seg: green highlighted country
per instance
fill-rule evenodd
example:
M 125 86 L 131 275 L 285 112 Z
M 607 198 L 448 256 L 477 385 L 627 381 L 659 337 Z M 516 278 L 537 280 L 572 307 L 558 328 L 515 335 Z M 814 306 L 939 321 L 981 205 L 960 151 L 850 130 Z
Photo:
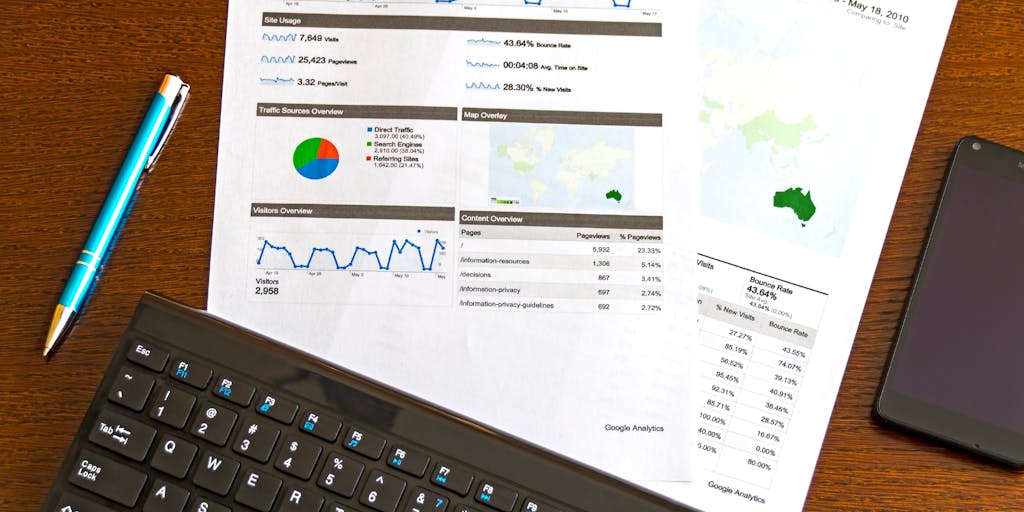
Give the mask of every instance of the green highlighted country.
M 801 222 L 801 226 L 806 227 L 805 223 L 811 219 L 816 211 L 816 207 L 811 198 L 810 190 L 805 194 L 800 187 L 775 192 L 774 197 L 773 206 L 779 208 L 791 208 Z
M 774 111 L 769 110 L 741 126 L 740 130 L 746 141 L 746 146 L 749 151 L 754 144 L 762 142 L 772 142 L 773 150 L 784 149 L 794 149 L 799 146 L 804 135 L 819 128 L 812 115 L 807 115 L 798 123 L 786 123 L 779 119 Z
M 620 203 L 622 199 L 622 195 L 617 189 L 613 189 L 609 191 L 605 194 L 606 199 L 612 199 Z

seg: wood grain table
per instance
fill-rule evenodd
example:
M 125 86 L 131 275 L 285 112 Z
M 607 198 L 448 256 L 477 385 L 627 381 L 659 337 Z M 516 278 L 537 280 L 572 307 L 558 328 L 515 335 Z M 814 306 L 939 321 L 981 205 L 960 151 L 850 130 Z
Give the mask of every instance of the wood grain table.
M 154 289 L 193 306 L 205 307 L 216 167 L 226 2 L 203 0 L 95 0 L 91 1 L 9 0 L 4 3 L 0 50 L 0 395 L 0 511 L 38 510 L 113 349 L 142 291 Z M 961 0 L 948 38 L 807 501 L 807 510 L 1024 510 L 1024 475 L 880 426 L 871 419 L 871 404 L 919 256 L 950 151 L 961 136 L 973 133 L 1014 147 L 1024 147 L 1024 1 Z M 41 348 L 56 299 L 161 75 L 168 70 L 182 74 L 193 87 L 194 96 L 175 135 L 140 196 L 87 311 L 69 339 L 48 362 L 41 357 Z

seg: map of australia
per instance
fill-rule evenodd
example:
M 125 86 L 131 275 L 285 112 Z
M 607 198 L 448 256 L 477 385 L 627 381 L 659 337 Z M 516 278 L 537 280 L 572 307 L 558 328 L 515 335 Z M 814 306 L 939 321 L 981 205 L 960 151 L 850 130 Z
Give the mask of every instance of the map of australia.
M 634 166 L 633 131 L 629 127 L 505 124 L 491 126 L 490 136 L 493 150 L 490 166 L 489 193 L 492 204 L 518 204 L 559 209 L 621 210 L 634 208 Z
M 743 17 L 709 14 L 701 20 L 701 68 L 698 127 L 703 155 L 700 182 L 700 211 L 702 216 L 836 256 L 841 253 L 867 168 L 863 163 L 866 150 L 845 143 L 872 129 L 863 108 L 842 98 L 855 97 L 861 80 L 872 71 L 836 57 L 836 49 L 823 47 L 816 42 L 824 39 L 823 27 L 778 12 L 772 4 L 743 3 Z

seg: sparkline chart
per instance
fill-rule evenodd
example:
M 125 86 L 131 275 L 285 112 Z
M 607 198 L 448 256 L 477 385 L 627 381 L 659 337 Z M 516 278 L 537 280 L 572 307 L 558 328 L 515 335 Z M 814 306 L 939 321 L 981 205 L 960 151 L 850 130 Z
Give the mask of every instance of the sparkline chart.
M 357 229 L 347 232 L 320 231 L 316 233 L 268 232 L 255 236 L 255 252 L 250 261 L 250 288 L 247 293 L 249 300 L 260 302 L 317 303 L 356 305 L 450 306 L 452 299 L 452 286 L 449 269 L 448 237 L 440 231 L 431 229 L 410 230 L 408 236 L 397 235 L 403 230 L 390 231 L 393 235 L 367 234 Z
M 432 248 L 427 250 L 406 238 L 399 244 L 398 240 L 393 239 L 385 257 L 382 251 L 356 245 L 347 259 L 338 257 L 338 251 L 330 247 L 313 247 L 304 261 L 301 257 L 297 260 L 293 251 L 283 245 L 275 245 L 264 238 L 256 263 L 257 267 L 284 270 L 307 269 L 315 268 L 319 270 L 347 270 L 355 268 L 368 271 L 392 271 L 392 263 L 400 264 L 395 258 L 415 252 L 420 265 L 419 271 L 426 272 L 440 271 L 440 257 L 444 256 L 445 246 L 440 239 L 434 239 Z M 270 265 L 280 265 L 281 258 L 275 258 L 274 253 L 284 253 L 291 266 L 275 267 Z M 368 260 L 375 263 L 367 264 Z M 423 253 L 429 252 L 429 257 Z

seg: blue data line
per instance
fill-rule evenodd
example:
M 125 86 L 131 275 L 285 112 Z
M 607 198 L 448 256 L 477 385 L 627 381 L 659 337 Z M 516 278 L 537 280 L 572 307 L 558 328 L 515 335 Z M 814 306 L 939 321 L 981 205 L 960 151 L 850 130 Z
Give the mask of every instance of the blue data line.
M 288 85 L 292 85 L 296 82 L 294 78 L 282 78 L 278 77 L 272 78 L 261 78 L 259 79 L 261 84 L 271 84 Z
M 290 64 L 295 62 L 295 56 L 284 56 L 280 57 L 274 56 L 270 56 L 263 55 L 261 58 L 261 63 L 267 63 L 276 64 L 285 63 Z
M 612 0 L 612 6 L 616 8 L 629 8 L 631 4 L 631 0 Z
M 295 42 L 297 37 L 296 34 L 286 34 L 282 35 L 274 34 L 263 33 L 262 38 L 264 41 L 281 42 Z
M 484 38 L 478 39 L 467 39 L 467 44 L 473 46 L 500 46 L 500 41 L 495 40 L 491 40 Z
M 477 82 L 473 83 L 466 83 L 465 85 L 466 89 L 473 90 L 473 89 L 486 90 L 500 90 L 500 84 L 496 83 L 492 85 L 481 82 Z
M 501 66 L 495 63 L 481 62 L 474 62 L 466 59 L 466 63 L 468 67 L 483 68 L 497 68 Z
M 260 265 L 268 248 L 277 251 L 283 251 L 288 257 L 294 269 L 309 269 L 316 254 L 320 252 L 329 253 L 334 262 L 335 270 L 346 270 L 352 267 L 357 256 L 361 253 L 375 257 L 379 270 L 386 271 L 390 270 L 392 260 L 396 252 L 401 255 L 408 247 L 412 247 L 418 254 L 422 271 L 432 271 L 439 251 L 446 249 L 439 239 L 435 239 L 429 263 L 424 259 L 421 246 L 417 245 L 406 238 L 400 246 L 396 240 L 392 240 L 391 246 L 386 261 L 382 261 L 378 251 L 356 246 L 348 262 L 343 265 L 339 263 L 336 252 L 328 247 L 313 247 L 305 263 L 297 263 L 291 251 L 285 246 L 277 246 L 265 240 L 255 264 Z

